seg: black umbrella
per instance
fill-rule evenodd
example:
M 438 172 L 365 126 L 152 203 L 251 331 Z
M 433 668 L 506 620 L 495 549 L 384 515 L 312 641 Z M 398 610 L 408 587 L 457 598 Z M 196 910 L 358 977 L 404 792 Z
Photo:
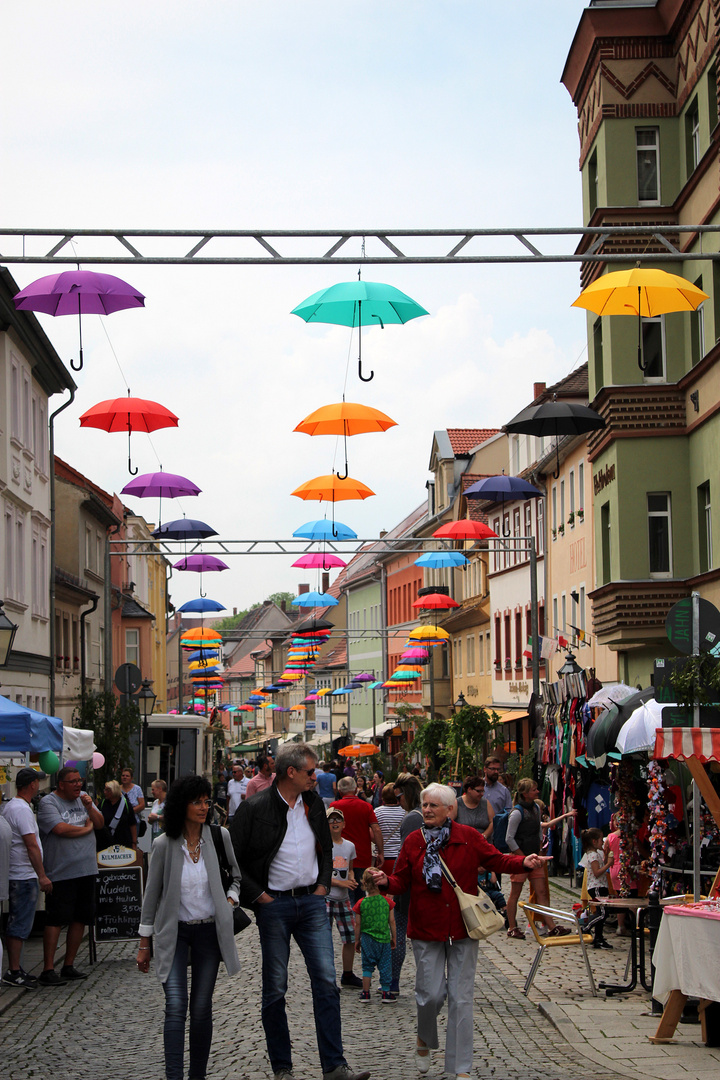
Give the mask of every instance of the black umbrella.
M 557 470 L 553 475 L 556 480 L 559 476 L 559 437 L 567 435 L 578 435 L 605 427 L 605 420 L 598 413 L 586 406 L 571 402 L 553 400 L 537 405 L 532 405 L 523 410 L 506 425 L 506 431 L 513 433 L 529 434 L 539 437 L 551 437 L 556 440 Z
M 294 628 L 292 632 L 293 636 L 299 636 L 316 631 L 330 630 L 334 628 L 334 624 L 326 619 L 314 619 L 310 618 L 303 621 Z
M 501 511 L 503 523 L 503 536 L 511 536 L 510 529 L 505 527 L 504 505 L 506 501 L 527 500 L 531 498 L 541 498 L 544 493 L 520 477 L 503 474 L 486 477 L 470 486 L 464 492 L 466 499 L 480 499 L 501 502 Z
M 615 704 L 598 718 L 588 731 L 587 740 L 586 758 L 592 760 L 600 757 L 615 748 L 618 735 L 621 729 L 638 707 L 655 696 L 655 689 L 651 686 L 632 695 L 619 704 Z

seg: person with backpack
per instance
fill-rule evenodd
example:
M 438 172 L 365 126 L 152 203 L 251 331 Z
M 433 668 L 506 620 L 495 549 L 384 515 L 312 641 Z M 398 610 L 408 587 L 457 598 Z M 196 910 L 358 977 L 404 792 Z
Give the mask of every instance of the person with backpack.
M 543 847 L 543 830 L 553 827 L 565 818 L 575 816 L 576 810 L 571 811 L 547 822 L 542 821 L 539 807 L 536 802 L 539 792 L 536 782 L 531 779 L 521 779 L 518 784 L 514 806 L 507 823 L 506 841 L 509 851 L 516 854 L 540 854 Z M 534 888 L 537 904 L 549 905 L 549 887 L 545 872 L 545 864 L 543 863 L 528 871 L 510 874 L 511 890 L 507 903 L 508 937 L 512 939 L 525 939 L 525 934 L 516 924 L 517 905 L 525 882 L 529 880 Z M 557 925 L 552 918 L 544 918 L 548 936 L 562 936 L 570 933 L 569 929 Z

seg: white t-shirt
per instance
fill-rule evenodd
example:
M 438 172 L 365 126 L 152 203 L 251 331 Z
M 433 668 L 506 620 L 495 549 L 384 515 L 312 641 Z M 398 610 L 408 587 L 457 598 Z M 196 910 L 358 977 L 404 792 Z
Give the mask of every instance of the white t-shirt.
M 333 858 L 333 878 L 340 878 L 344 880 L 348 878 L 350 864 L 356 857 L 355 845 L 350 841 L 342 839 L 340 843 L 333 842 L 332 852 Z M 349 889 L 332 884 L 328 895 L 328 899 L 341 901 L 349 899 Z
M 606 870 L 598 878 L 593 872 L 592 867 L 592 863 L 596 863 L 601 867 L 604 861 L 602 849 L 585 852 L 579 862 L 579 865 L 587 869 L 587 888 L 608 888 L 608 875 Z
M 42 858 L 42 848 L 39 831 L 35 815 L 27 800 L 20 797 L 15 797 L 4 806 L 3 816 L 12 829 L 13 834 L 9 866 L 9 879 L 14 880 L 29 880 L 37 877 L 29 858 L 26 845 L 22 837 L 32 833 L 36 838 Z
M 248 782 L 244 780 L 238 781 L 233 778 L 227 783 L 228 807 L 228 815 L 232 817 L 237 810 L 241 802 L 241 795 L 244 793 L 242 785 L 244 781 L 246 787 Z

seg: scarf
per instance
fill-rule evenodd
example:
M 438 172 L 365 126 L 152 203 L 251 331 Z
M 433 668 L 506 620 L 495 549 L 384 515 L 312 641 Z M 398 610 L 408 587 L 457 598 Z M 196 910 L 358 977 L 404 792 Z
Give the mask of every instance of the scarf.
M 426 851 L 423 864 L 423 876 L 428 890 L 435 893 L 442 891 L 442 872 L 440 864 L 440 851 L 446 845 L 450 835 L 450 828 L 451 824 L 448 819 L 442 826 L 430 829 L 423 827 L 422 831 L 426 842 Z

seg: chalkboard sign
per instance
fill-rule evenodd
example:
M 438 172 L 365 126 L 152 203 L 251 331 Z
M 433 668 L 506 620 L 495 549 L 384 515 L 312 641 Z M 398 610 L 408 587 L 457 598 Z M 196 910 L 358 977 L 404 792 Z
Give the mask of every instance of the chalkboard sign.
M 112 869 L 100 869 L 97 878 L 95 934 L 95 941 L 119 941 L 137 938 L 141 912 L 143 895 L 142 870 L 140 866 Z

